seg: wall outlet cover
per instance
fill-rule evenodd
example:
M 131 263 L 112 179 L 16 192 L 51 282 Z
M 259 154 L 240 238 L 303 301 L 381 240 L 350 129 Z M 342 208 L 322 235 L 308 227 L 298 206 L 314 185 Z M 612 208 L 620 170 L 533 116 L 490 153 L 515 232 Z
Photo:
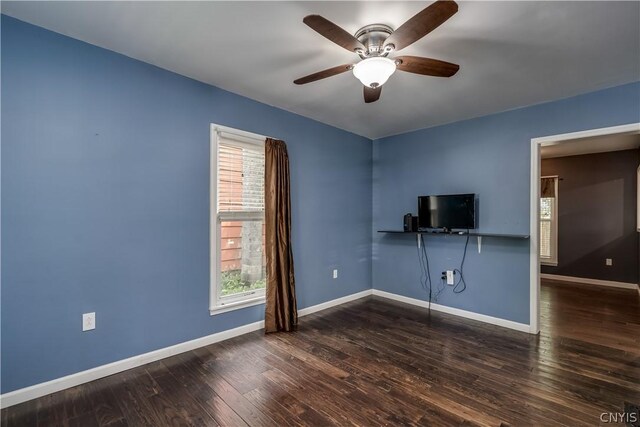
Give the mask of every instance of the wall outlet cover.
M 333 269 L 333 277 L 332 275 L 333 279 L 334 279 L 338 278 L 338 269 Z
M 82 327 L 82 331 L 87 331 L 95 329 L 96 325 L 95 320 L 95 312 L 90 312 L 92 313 L 84 313 L 82 317 L 83 322 Z
M 610 258 L 606 258 L 605 262 L 606 264 L 606 266 L 612 266 L 612 259 Z
M 447 270 L 446 275 L 447 284 L 449 285 L 453 285 L 454 283 L 454 272 L 451 270 Z

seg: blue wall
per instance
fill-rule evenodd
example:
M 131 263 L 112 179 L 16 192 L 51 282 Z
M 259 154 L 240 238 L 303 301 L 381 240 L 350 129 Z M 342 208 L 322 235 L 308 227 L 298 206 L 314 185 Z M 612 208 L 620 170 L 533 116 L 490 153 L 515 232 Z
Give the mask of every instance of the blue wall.
M 209 126 L 211 122 L 280 138 L 287 142 L 291 160 L 294 253 L 299 307 L 302 308 L 371 288 L 371 142 L 367 139 L 224 91 L 126 57 L 2 15 L 2 330 L 2 393 L 263 319 L 263 305 L 214 316 L 209 316 L 209 225 Z M 81 313 L 96 311 L 97 330 L 81 333 Z M 339 279 L 331 279 L 331 269 L 340 268 Z
M 479 200 L 479 228 L 488 232 L 529 234 L 529 208 L 530 142 L 532 138 L 583 130 L 640 122 L 640 83 L 634 83 L 567 99 L 385 138 L 374 141 L 373 176 L 373 239 L 372 280 L 373 288 L 424 300 L 428 297 L 419 284 L 419 271 L 415 240 L 410 237 L 379 234 L 377 230 L 402 228 L 402 215 L 408 212 L 417 213 L 417 195 L 459 193 L 477 193 Z M 529 240 L 485 238 L 482 243 L 482 253 L 478 254 L 475 240 L 471 240 L 465 265 L 465 276 L 468 286 L 464 293 L 454 295 L 448 286 L 437 303 L 492 316 L 529 324 Z M 462 237 L 450 236 L 425 237 L 431 264 L 432 276 L 438 283 L 441 271 L 459 267 L 465 242 Z

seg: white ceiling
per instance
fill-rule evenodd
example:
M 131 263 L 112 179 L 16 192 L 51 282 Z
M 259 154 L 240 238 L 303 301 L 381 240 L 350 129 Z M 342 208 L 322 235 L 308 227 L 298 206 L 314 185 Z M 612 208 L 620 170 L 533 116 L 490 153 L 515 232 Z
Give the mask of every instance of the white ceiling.
M 612 135 L 577 139 L 566 141 L 553 145 L 545 146 L 541 147 L 541 155 L 542 159 L 607 152 L 629 150 L 640 148 L 640 134 L 636 133 L 628 134 Z
M 331 43 L 302 23 L 304 15 L 320 14 L 351 32 L 367 24 L 379 22 L 396 28 L 431 2 L 56 2 L 27 2 L 1 1 L 2 13 L 126 55 L 254 99 L 371 138 L 376 138 L 570 96 L 603 88 L 640 80 L 640 2 L 459 2 L 459 12 L 439 28 L 398 54 L 426 56 L 460 64 L 458 75 L 448 79 L 398 72 L 384 85 L 380 101 L 364 105 L 361 85 L 350 72 L 303 86 L 294 86 L 292 80 L 316 71 L 357 60 L 357 56 Z

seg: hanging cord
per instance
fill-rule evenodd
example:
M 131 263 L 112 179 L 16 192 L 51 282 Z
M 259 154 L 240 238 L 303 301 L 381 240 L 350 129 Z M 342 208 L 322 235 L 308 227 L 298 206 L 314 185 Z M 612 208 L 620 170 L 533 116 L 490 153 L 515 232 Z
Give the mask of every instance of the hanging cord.
M 416 241 L 416 246 L 418 257 L 420 269 L 420 281 L 421 287 L 425 290 L 427 290 L 427 284 L 426 267 L 424 264 L 424 260 L 422 256 L 420 246 L 421 242 L 417 240 Z
M 426 267 L 426 271 L 428 280 L 429 305 L 428 309 L 430 310 L 431 306 L 432 296 L 432 283 L 429 262 L 428 255 L 426 250 L 426 246 L 424 242 L 424 239 L 422 234 L 420 234 L 421 245 Z
M 453 288 L 453 292 L 457 294 L 463 292 L 466 288 L 466 284 L 463 273 L 464 265 L 465 261 L 470 237 L 468 229 L 467 231 L 467 235 L 461 264 L 459 269 L 456 269 L 453 271 L 458 273 L 460 277 L 458 281 Z M 462 285 L 462 287 L 459 286 Z
M 429 262 L 422 234 L 419 234 L 418 237 L 417 249 L 421 272 L 420 282 L 422 287 L 428 294 L 428 299 L 429 303 L 428 307 L 429 311 L 431 307 L 432 295 L 432 282 L 431 278 Z
M 433 300 L 437 302 L 441 293 L 446 289 L 446 284 L 444 279 L 442 277 L 439 282 L 437 291 Z

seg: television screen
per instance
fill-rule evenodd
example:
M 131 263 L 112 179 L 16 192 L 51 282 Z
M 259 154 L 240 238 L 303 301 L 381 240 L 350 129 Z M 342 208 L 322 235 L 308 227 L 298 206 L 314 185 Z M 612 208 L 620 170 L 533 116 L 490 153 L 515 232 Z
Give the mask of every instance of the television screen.
M 451 229 L 475 229 L 475 194 L 460 194 L 458 195 L 450 195 L 422 196 L 418 197 L 418 223 L 420 229 L 438 229 L 442 228 Z

